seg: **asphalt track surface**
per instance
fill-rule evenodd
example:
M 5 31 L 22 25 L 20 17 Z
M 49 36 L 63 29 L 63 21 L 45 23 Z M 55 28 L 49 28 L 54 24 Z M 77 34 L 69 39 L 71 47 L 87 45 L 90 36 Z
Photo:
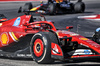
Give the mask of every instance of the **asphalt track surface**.
M 75 28 L 70 31 L 72 31 L 76 33 L 78 33 L 82 35 L 82 36 L 91 37 L 94 32 L 96 28 L 100 26 L 100 21 L 96 22 L 98 21 L 91 21 L 83 19 L 79 19 L 76 17 L 80 16 L 89 15 L 95 14 L 99 14 L 100 12 L 100 0 L 84 0 L 84 1 L 86 4 L 86 9 L 85 13 L 71 14 L 60 14 L 53 16 L 46 15 L 44 16 L 48 19 L 46 20 L 51 20 L 55 22 L 56 29 L 57 28 L 65 28 L 67 26 L 72 26 Z M 88 60 L 84 60 L 86 61 L 80 60 L 72 61 L 72 59 L 69 63 L 68 61 L 64 62 L 56 61 L 55 63 L 51 64 L 40 64 L 34 63 L 36 62 L 31 59 L 18 59 L 0 58 L 0 66 L 100 66 L 100 61 L 96 59 Z M 17 11 L 19 7 L 24 5 L 25 2 L 10 2 L 6 3 L 4 2 L 0 2 L 0 13 L 5 14 L 5 16 L 9 19 L 11 19 L 21 15 L 24 15 L 22 14 L 18 14 Z M 32 4 L 36 5 L 40 3 L 39 2 L 35 2 Z M 39 17 L 35 15 L 34 17 Z

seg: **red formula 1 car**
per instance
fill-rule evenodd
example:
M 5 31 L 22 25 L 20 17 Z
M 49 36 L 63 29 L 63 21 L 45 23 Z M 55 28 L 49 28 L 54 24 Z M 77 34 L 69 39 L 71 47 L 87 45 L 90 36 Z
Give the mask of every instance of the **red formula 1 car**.
M 42 3 L 39 5 L 35 7 L 32 6 L 32 3 L 25 3 L 24 7 L 23 8 L 23 12 L 24 10 L 27 11 L 25 10 L 32 11 L 36 11 L 36 13 L 48 14 L 53 15 L 59 13 L 68 13 L 69 12 L 74 13 L 72 12 L 79 13 L 83 13 L 85 10 L 85 6 L 84 2 L 81 1 L 83 0 L 78 0 L 75 4 L 70 2 L 70 0 L 48 0 L 48 2 L 46 3 Z M 26 12 L 26 14 L 27 14 L 27 13 Z
M 32 58 L 38 63 L 51 63 L 55 61 L 56 60 L 62 60 L 60 61 L 71 59 L 76 59 L 83 58 L 81 59 L 90 58 L 100 58 L 100 45 L 91 40 L 80 35 L 69 31 L 74 27 L 70 26 L 66 27 L 66 29 L 56 29 L 52 22 L 50 21 L 46 21 L 42 16 L 42 19 L 39 21 L 33 21 L 35 20 L 32 15 L 24 15 L 19 17 L 0 23 L 0 56 L 12 57 L 21 58 L 21 57 L 26 58 Z

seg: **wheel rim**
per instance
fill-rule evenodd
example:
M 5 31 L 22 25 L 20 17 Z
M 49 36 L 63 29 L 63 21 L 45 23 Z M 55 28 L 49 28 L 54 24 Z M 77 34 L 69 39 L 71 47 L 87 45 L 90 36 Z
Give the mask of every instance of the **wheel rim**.
M 34 55 L 37 57 L 38 57 L 42 56 L 44 49 L 43 43 L 41 39 L 36 39 L 33 46 Z

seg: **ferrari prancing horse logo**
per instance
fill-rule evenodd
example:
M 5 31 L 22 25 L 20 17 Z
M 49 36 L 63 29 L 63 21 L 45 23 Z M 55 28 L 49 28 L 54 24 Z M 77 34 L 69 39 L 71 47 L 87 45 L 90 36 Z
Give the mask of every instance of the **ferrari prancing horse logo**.
M 1 36 L 1 44 L 5 46 L 6 45 L 8 44 L 9 40 L 8 34 L 5 32 L 6 33 L 2 33 Z

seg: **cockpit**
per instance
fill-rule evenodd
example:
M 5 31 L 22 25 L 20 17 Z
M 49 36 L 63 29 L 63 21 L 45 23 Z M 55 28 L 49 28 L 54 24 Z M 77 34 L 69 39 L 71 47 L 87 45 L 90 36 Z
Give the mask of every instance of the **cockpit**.
M 31 24 L 27 27 L 30 28 L 32 28 L 34 30 L 44 30 L 53 29 L 52 22 L 52 21 L 45 20 L 47 19 L 42 15 L 39 16 L 41 17 L 36 18 L 33 16 L 31 16 L 31 18 L 29 22 Z
M 65 1 L 63 0 L 48 0 L 48 2 L 54 2 L 59 3 Z M 66 1 L 67 1 L 68 0 L 66 0 Z

